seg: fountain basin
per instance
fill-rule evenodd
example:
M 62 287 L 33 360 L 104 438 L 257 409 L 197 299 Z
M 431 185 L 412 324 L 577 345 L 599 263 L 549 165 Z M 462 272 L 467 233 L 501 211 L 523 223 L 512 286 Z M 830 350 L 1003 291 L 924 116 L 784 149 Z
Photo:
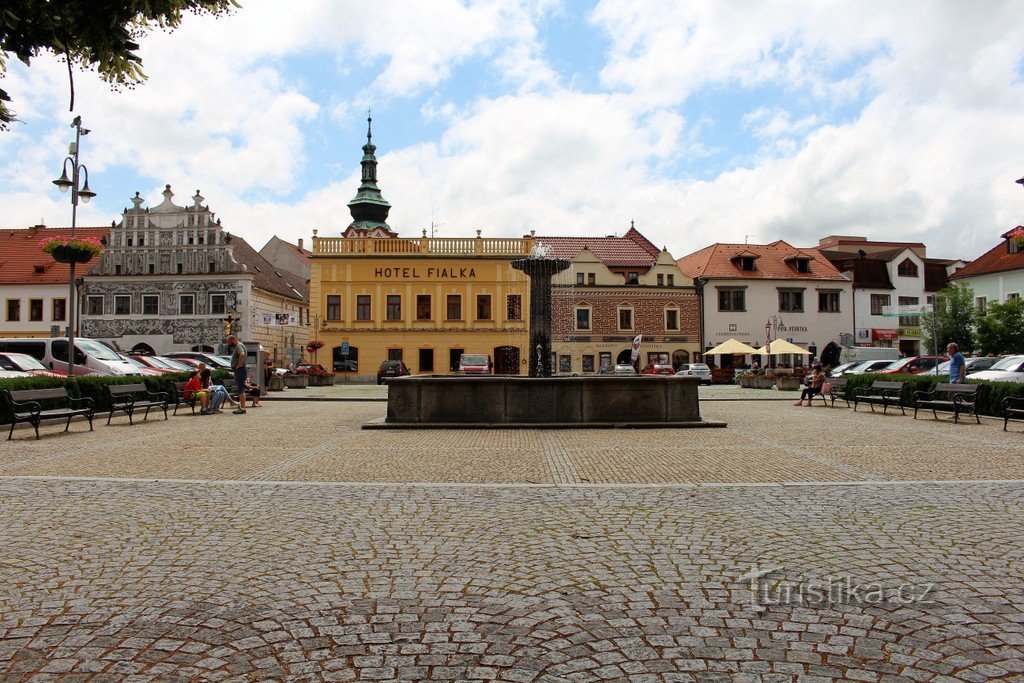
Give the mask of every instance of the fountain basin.
M 389 380 L 387 417 L 363 425 L 364 429 L 412 428 L 515 428 L 648 427 L 725 427 L 725 423 L 704 421 L 699 414 L 698 378 L 659 376 L 598 376 L 537 378 L 510 376 L 467 377 L 463 376 L 411 376 Z

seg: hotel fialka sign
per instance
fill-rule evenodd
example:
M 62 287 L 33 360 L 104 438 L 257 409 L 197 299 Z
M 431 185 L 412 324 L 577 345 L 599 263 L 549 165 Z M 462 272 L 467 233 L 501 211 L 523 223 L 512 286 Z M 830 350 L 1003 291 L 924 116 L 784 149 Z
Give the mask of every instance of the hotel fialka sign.
M 381 279 L 394 280 L 416 279 L 445 280 L 454 280 L 475 279 L 477 276 L 474 267 L 431 267 L 423 268 L 412 266 L 414 267 L 379 267 L 374 269 L 374 277 Z

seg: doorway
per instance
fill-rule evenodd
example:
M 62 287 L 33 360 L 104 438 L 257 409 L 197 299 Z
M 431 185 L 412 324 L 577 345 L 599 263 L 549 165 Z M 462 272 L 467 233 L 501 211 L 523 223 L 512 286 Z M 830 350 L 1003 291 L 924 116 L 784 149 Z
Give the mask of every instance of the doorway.
M 518 375 L 520 372 L 520 351 L 518 347 L 514 346 L 501 346 L 493 348 L 495 374 L 501 374 Z
M 341 345 L 332 349 L 332 358 L 333 370 L 337 372 L 341 371 L 358 372 L 358 347 L 350 346 L 347 354 L 343 354 Z

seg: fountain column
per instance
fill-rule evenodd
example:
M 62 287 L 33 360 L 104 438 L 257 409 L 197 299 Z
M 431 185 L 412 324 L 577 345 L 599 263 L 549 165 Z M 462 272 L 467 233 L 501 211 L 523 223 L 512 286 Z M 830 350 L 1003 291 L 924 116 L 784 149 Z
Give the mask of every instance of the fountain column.
M 551 360 L 552 285 L 551 280 L 554 275 L 569 268 L 571 264 L 569 260 L 536 257 L 514 260 L 510 265 L 530 277 L 530 293 L 529 297 L 530 315 L 529 373 L 531 377 L 550 377 L 553 370 Z

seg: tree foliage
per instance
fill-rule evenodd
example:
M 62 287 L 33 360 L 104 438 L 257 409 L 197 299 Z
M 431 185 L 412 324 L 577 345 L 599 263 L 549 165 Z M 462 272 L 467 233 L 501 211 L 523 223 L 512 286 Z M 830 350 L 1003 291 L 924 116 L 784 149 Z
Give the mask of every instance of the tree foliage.
M 222 15 L 239 6 L 236 0 L 4 0 L 0 14 L 0 77 L 6 72 L 6 60 L 12 55 L 28 65 L 33 58 L 44 52 L 50 52 L 63 57 L 68 64 L 71 110 L 74 109 L 73 69 L 94 69 L 115 88 L 134 85 L 145 80 L 137 41 L 150 30 L 157 28 L 171 30 L 179 26 L 184 13 Z M 8 106 L 10 99 L 6 91 L 0 87 L 0 129 L 6 129 L 15 116 Z
M 951 342 L 956 343 L 962 351 L 971 351 L 975 345 L 975 319 L 973 290 L 967 284 L 957 283 L 948 286 L 936 294 L 935 312 L 934 317 L 935 325 L 933 329 L 933 311 L 925 309 L 920 316 L 921 331 L 924 344 L 929 353 L 935 353 L 935 334 L 933 330 L 937 331 L 939 352 L 944 351 L 946 345 Z
M 986 315 L 979 317 L 978 324 L 978 334 L 980 345 L 985 352 L 1000 354 L 1024 353 L 1024 299 L 1017 298 L 1008 300 L 1003 303 L 995 303 L 989 304 Z

